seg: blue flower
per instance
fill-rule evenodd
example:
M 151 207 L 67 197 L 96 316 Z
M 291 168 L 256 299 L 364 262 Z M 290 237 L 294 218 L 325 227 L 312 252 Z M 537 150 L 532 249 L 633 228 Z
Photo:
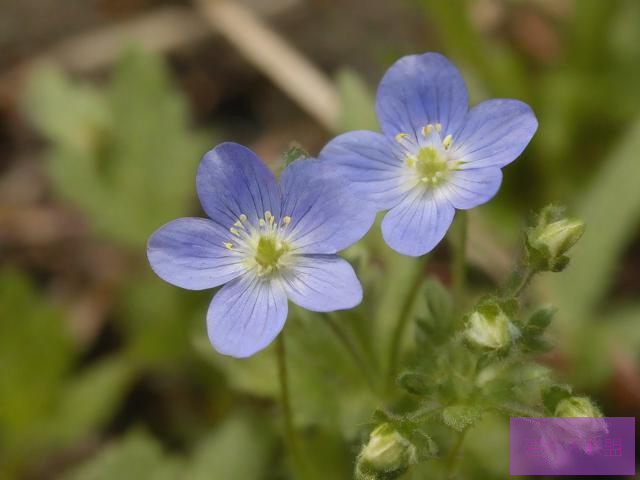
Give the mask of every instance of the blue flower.
M 319 157 L 335 164 L 337 172 L 350 180 L 352 191 L 361 198 L 373 202 L 379 210 L 389 210 L 382 222 L 382 233 L 388 245 L 400 253 L 412 256 L 422 255 L 433 249 L 443 238 L 454 217 L 455 209 L 469 209 L 488 201 L 497 193 L 502 179 L 501 169 L 520 155 L 537 129 L 537 121 L 529 106 L 517 100 L 497 99 L 482 102 L 469 110 L 467 89 L 459 72 L 443 55 L 435 53 L 402 57 L 386 72 L 377 91 L 376 109 L 382 132 L 356 131 L 337 136 L 322 151 Z
M 288 310 L 288 299 L 309 310 L 322 312 L 353 308 L 362 300 L 362 288 L 351 266 L 335 253 L 358 241 L 369 229 L 375 218 L 375 209 L 364 207 L 350 195 L 343 179 L 339 178 L 324 163 L 314 159 L 297 160 L 283 171 L 279 185 L 270 169 L 250 150 L 235 143 L 223 143 L 204 155 L 196 175 L 197 192 L 208 218 L 181 218 L 164 225 L 151 236 L 148 243 L 148 257 L 153 270 L 165 281 L 185 289 L 198 290 L 225 285 L 213 298 L 207 313 L 208 334 L 212 344 L 220 353 L 237 357 L 248 357 L 270 344 L 284 326 Z

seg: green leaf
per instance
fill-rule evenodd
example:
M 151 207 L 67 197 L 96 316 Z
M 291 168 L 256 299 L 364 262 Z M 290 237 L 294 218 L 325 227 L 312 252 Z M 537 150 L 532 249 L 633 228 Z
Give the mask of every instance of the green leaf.
M 462 431 L 471 426 L 481 419 L 482 415 L 482 410 L 479 406 L 469 405 L 453 405 L 445 408 L 442 413 L 442 419 L 445 424 L 456 431 Z
M 123 439 L 99 451 L 98 455 L 64 476 L 64 480 L 138 480 L 142 478 L 147 478 L 157 480 L 177 480 L 183 478 L 184 467 L 175 459 L 166 455 L 157 441 L 147 434 L 136 432 L 132 432 Z
M 210 301 L 210 293 L 199 294 L 192 292 L 186 292 L 153 278 L 150 277 L 129 282 L 122 288 L 121 299 L 121 313 L 122 327 L 127 333 L 127 352 L 132 361 L 146 365 L 157 365 L 164 368 L 192 355 L 191 331 L 198 326 L 204 332 L 206 311 L 200 300 Z
M 26 277 L 14 270 L 0 270 L 0 363 L 2 370 L 0 377 L 0 440 L 14 446 L 20 444 L 36 432 L 44 419 L 53 407 L 67 371 L 70 367 L 74 353 L 70 337 L 58 311 L 38 297 L 32 286 Z
M 419 461 L 424 461 L 437 456 L 439 450 L 435 441 L 425 432 L 420 429 L 413 428 L 408 432 L 406 434 L 411 443 L 416 447 L 418 454 Z
M 399 385 L 411 394 L 418 395 L 427 395 L 433 392 L 437 386 L 430 377 L 418 372 L 409 371 L 401 374 L 398 380 Z
M 264 398 L 277 398 L 279 387 L 273 347 L 271 346 L 246 359 L 238 359 L 221 355 L 214 350 L 207 336 L 203 334 L 195 337 L 193 341 L 195 349 L 205 360 L 225 374 L 231 388 L 242 393 Z
M 262 479 L 268 476 L 274 440 L 263 422 L 257 420 L 249 415 L 235 415 L 227 420 L 197 445 L 192 457 L 186 478 L 190 480 L 209 480 L 213 478 L 228 480 Z
M 134 377 L 135 369 L 131 362 L 124 356 L 107 358 L 81 371 L 65 383 L 56 407 L 51 414 L 41 426 L 39 434 L 47 438 L 48 442 L 60 445 L 67 444 L 94 430 L 109 420 L 123 398 Z
M 167 221 L 185 214 L 194 196 L 193 181 L 197 163 L 207 146 L 204 137 L 190 132 L 186 103 L 171 85 L 168 72 L 159 57 L 132 50 L 121 56 L 114 69 L 110 85 L 105 93 L 72 82 L 55 70 L 35 71 L 26 99 L 26 109 L 34 124 L 52 143 L 48 157 L 50 172 L 56 188 L 63 196 L 83 209 L 100 232 L 142 250 L 150 233 Z
M 102 141 L 109 133 L 112 123 L 109 109 L 105 100 L 95 88 L 89 86 L 72 84 L 61 71 L 51 66 L 47 66 L 37 70 L 31 79 L 27 87 L 24 108 L 27 115 L 33 122 L 37 129 L 50 141 L 64 149 L 77 152 L 88 153 L 96 150 Z
M 355 71 L 348 69 L 343 69 L 338 73 L 336 81 L 340 98 L 341 109 L 340 128 L 341 131 L 364 130 L 378 131 L 378 123 L 374 108 L 374 98 L 369 88 L 363 80 Z

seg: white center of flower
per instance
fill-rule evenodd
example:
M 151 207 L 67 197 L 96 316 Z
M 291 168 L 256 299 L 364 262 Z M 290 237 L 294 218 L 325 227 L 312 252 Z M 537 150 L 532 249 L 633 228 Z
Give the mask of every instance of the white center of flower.
M 450 148 L 453 142 L 453 138 L 451 134 L 442 137 L 442 124 L 436 123 L 435 125 L 429 124 L 421 129 L 422 138 L 412 138 L 408 133 L 400 133 L 395 136 L 396 141 L 405 149 L 405 164 L 409 169 L 417 183 L 429 188 L 437 187 L 448 179 L 452 171 L 457 170 L 461 162 L 451 159 Z
M 247 214 L 241 214 L 238 219 L 229 230 L 232 236 L 229 242 L 225 242 L 224 246 L 229 250 L 243 257 L 248 269 L 254 271 L 259 276 L 269 275 L 292 263 L 293 257 L 289 252 L 292 248 L 288 236 L 288 227 L 291 222 L 291 216 L 284 216 L 278 221 L 270 211 L 265 211 L 264 216 L 257 219 L 257 225 L 248 221 Z

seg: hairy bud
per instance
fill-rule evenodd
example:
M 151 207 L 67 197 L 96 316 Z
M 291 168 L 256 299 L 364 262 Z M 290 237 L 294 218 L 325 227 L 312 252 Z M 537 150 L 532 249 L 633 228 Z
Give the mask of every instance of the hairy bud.
M 564 217 L 564 208 L 551 205 L 546 207 L 538 214 L 536 224 L 527 230 L 527 255 L 532 267 L 539 271 L 562 271 L 569 262 L 569 257 L 565 254 L 574 246 L 584 233 L 585 225 L 581 220 Z
M 559 417 L 602 417 L 602 413 L 588 398 L 584 397 L 572 396 L 559 401 L 554 412 L 554 416 Z
M 389 480 L 397 478 L 418 461 L 417 449 L 409 440 L 388 423 L 382 423 L 371 432 L 368 443 L 363 447 L 358 457 L 356 468 L 356 479 L 361 480 Z
M 487 304 L 476 308 L 468 317 L 466 327 L 464 331 L 464 338 L 471 345 L 485 349 L 498 350 L 508 346 L 511 342 L 513 327 L 509 319 L 503 310 L 496 304 Z

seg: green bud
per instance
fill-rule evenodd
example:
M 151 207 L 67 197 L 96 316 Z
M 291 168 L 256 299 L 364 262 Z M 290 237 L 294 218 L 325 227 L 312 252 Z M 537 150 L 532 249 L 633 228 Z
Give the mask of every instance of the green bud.
M 603 417 L 602 413 L 588 398 L 584 397 L 573 396 L 564 399 L 558 402 L 554 414 L 557 417 Z
M 550 254 L 554 257 L 559 257 L 568 251 L 580 238 L 584 232 L 585 226 L 584 222 L 576 219 L 564 219 L 548 225 L 541 231 L 536 240 L 548 248 Z
M 497 350 L 504 348 L 510 344 L 514 327 L 505 313 L 497 304 L 488 304 L 479 307 L 469 315 L 464 333 L 465 340 L 474 346 L 486 349 Z
M 528 259 L 532 266 L 539 271 L 549 270 L 554 271 L 560 271 L 564 269 L 570 260 L 566 254 L 576 243 L 584 233 L 585 225 L 583 221 L 576 219 L 564 217 L 564 208 L 551 205 L 544 208 L 537 216 L 536 224 L 528 229 L 526 242 Z
M 429 377 L 423 374 L 416 372 L 407 371 L 401 374 L 398 380 L 399 385 L 411 394 L 418 395 L 426 395 L 432 393 L 437 386 Z
M 382 423 L 371 432 L 368 443 L 362 449 L 357 460 L 355 477 L 359 480 L 391 480 L 399 477 L 411 466 L 418 462 L 417 448 L 404 436 L 389 423 Z
M 530 317 L 527 323 L 526 330 L 529 332 L 537 334 L 541 333 L 548 327 L 551 322 L 556 311 L 555 307 L 541 307 Z
M 281 157 L 283 168 L 285 168 L 295 161 L 300 159 L 304 159 L 309 157 L 309 153 L 296 142 L 295 141 L 290 143 L 289 148 L 283 153 Z

